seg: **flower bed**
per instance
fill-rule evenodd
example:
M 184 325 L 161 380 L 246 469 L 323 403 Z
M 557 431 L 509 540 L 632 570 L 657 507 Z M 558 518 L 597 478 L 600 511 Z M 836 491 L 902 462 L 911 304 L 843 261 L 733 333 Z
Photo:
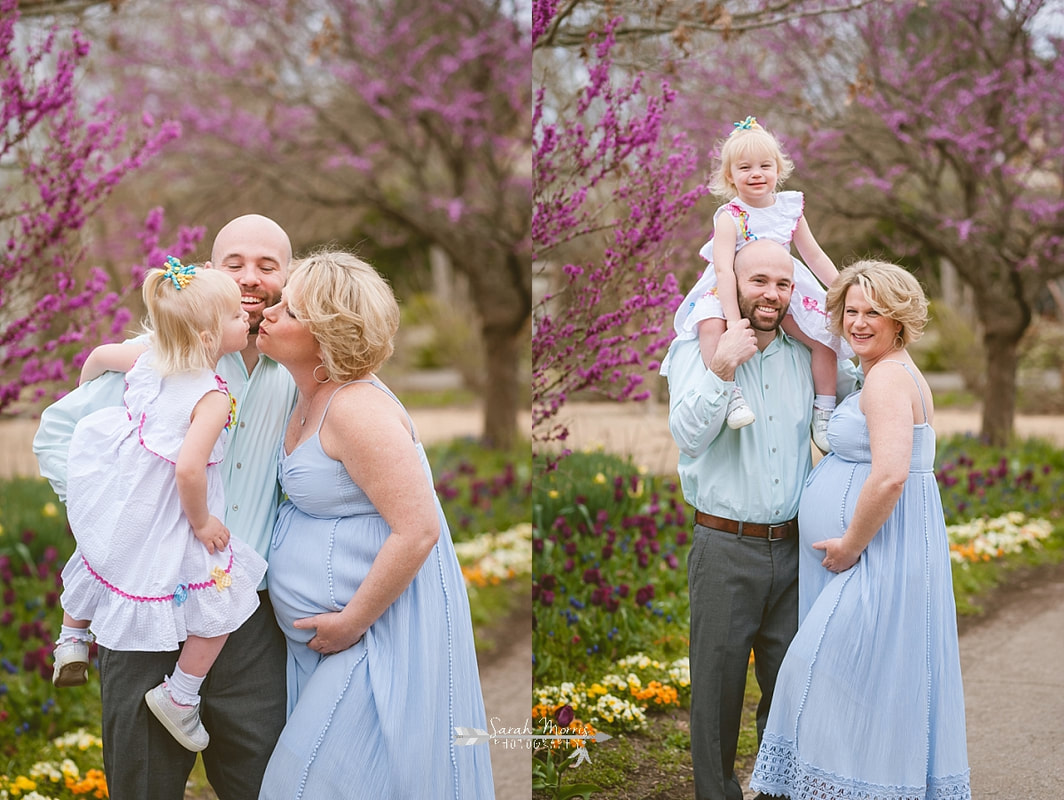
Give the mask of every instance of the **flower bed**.
M 1030 519 L 1021 512 L 1015 511 L 992 519 L 980 518 L 948 526 L 947 531 L 949 537 L 951 558 L 955 563 L 984 562 L 1011 554 L 1021 553 L 1026 548 L 1039 548 L 1054 532 L 1053 524 L 1047 519 Z
M 52 758 L 33 762 L 23 773 L 12 775 L 0 775 L 0 800 L 15 798 L 22 800 L 65 800 L 69 798 L 107 798 L 108 794 L 106 783 L 102 769 L 102 742 L 99 737 L 81 728 L 53 739 L 43 750 Z
M 530 574 L 532 567 L 532 524 L 525 522 L 506 531 L 484 533 L 468 541 L 455 543 L 455 548 L 467 585 L 475 587 L 494 585 Z
M 617 733 L 640 730 L 645 727 L 647 710 L 687 704 L 690 694 L 690 671 L 688 658 L 684 657 L 668 663 L 661 662 L 640 653 L 616 661 L 615 672 L 610 672 L 589 683 L 584 681 L 578 683 L 564 682 L 559 685 L 543 685 L 534 689 L 532 716 L 534 720 L 553 716 L 559 706 L 569 706 L 584 719 L 599 729 Z

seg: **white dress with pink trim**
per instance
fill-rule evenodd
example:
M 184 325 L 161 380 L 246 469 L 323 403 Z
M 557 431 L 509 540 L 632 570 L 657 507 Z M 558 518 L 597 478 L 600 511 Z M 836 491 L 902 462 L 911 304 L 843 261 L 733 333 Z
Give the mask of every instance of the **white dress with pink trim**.
M 172 651 L 191 634 L 209 638 L 235 631 L 258 606 L 257 590 L 267 564 L 250 546 L 231 535 L 229 547 L 212 555 L 195 537 L 180 504 L 174 466 L 190 424 L 192 409 L 209 391 L 229 392 L 223 379 L 208 370 L 163 377 L 154 369 L 149 349 L 127 374 L 123 406 L 100 409 L 78 422 L 71 441 L 68 468 L 67 512 L 78 545 L 63 571 L 62 608 L 76 619 L 92 619 L 91 629 L 102 646 L 125 651 Z M 208 507 L 212 515 L 224 520 L 225 504 L 220 465 L 227 435 L 225 431 L 214 445 L 206 471 Z
M 736 198 L 716 210 L 714 218 L 723 213 L 731 214 L 737 229 L 736 253 L 749 242 L 759 239 L 770 239 L 790 249 L 794 232 L 803 214 L 805 196 L 796 190 L 777 193 L 773 205 L 763 208 L 749 206 Z M 794 287 L 788 313 L 808 336 L 832 349 L 841 358 L 851 358 L 854 354 L 846 342 L 827 330 L 826 291 L 808 267 L 798 259 L 794 258 Z M 717 295 L 717 282 L 712 260 L 712 238 L 698 252 L 709 264 L 700 279 L 689 292 L 675 313 L 674 324 L 677 338 L 685 339 L 697 337 L 697 323 L 708 318 L 726 318 Z

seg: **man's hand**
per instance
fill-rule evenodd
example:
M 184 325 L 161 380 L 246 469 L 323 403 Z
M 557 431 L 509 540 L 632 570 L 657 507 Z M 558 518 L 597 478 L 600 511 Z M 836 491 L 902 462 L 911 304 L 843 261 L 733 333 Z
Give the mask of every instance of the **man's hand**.
M 733 381 L 736 368 L 754 355 L 757 351 L 757 340 L 748 320 L 742 319 L 735 323 L 729 323 L 728 329 L 721 335 L 715 352 L 708 368 L 724 381 Z

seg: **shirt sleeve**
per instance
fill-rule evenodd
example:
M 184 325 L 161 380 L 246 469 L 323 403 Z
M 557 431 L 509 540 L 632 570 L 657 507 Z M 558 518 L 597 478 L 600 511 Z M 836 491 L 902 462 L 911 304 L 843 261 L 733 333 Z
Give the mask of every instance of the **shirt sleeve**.
M 678 340 L 670 346 L 668 377 L 670 396 L 669 426 L 672 435 L 682 453 L 694 458 L 705 451 L 720 432 L 725 422 L 729 396 L 734 383 L 724 381 L 703 365 L 698 340 Z
M 102 408 L 121 405 L 125 386 L 125 377 L 123 373 L 107 372 L 94 380 L 80 386 L 42 411 L 40 424 L 32 443 L 33 451 L 37 458 L 41 475 L 48 480 L 60 500 L 65 503 L 68 450 L 74 430 L 79 420 L 91 413 Z

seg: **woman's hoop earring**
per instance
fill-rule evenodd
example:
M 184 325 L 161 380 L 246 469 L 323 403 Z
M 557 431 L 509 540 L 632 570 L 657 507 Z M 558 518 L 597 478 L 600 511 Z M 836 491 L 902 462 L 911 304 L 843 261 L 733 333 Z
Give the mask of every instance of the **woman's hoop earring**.
M 904 338 L 899 330 L 894 337 L 894 349 L 898 350 L 902 349 L 905 345 Z
M 325 368 L 325 365 L 322 363 L 315 367 L 312 373 L 314 378 L 317 383 L 322 384 L 329 382 L 329 376 L 328 378 L 327 367 L 326 370 L 326 377 L 323 379 L 319 379 L 317 376 L 317 369 L 321 368 Z

